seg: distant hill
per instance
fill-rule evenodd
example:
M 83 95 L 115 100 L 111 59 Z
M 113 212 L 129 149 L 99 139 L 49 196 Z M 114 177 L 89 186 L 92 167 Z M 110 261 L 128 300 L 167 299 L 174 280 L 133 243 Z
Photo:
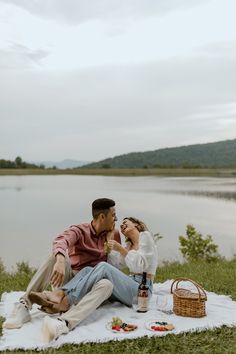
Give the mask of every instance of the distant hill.
M 134 152 L 109 158 L 93 163 L 88 164 L 82 167 L 91 168 L 144 168 L 167 167 L 207 167 L 211 168 L 216 167 L 236 167 L 236 139 L 228 140 L 211 143 L 190 145 L 170 148 L 165 148 L 152 151 L 140 152 Z
M 79 161 L 70 159 L 66 159 L 64 160 L 59 162 L 51 161 L 47 161 L 33 162 L 36 164 L 39 166 L 39 165 L 43 165 L 47 168 L 54 167 L 54 166 L 58 168 L 59 169 L 63 169 L 80 167 L 84 165 L 89 163 L 89 161 Z

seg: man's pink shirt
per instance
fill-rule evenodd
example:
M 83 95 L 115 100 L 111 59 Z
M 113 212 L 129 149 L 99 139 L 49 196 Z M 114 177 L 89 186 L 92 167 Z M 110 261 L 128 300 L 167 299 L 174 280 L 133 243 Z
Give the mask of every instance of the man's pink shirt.
M 91 223 L 82 223 L 84 224 L 73 225 L 55 238 L 53 242 L 53 254 L 61 253 L 65 256 L 68 249 L 68 255 L 70 259 L 72 270 L 78 271 L 87 266 L 94 266 L 98 263 L 102 261 L 107 261 L 107 257 L 104 251 L 104 242 L 106 242 L 106 238 L 107 232 L 97 235 L 93 228 Z M 115 240 L 120 243 L 120 235 L 118 229 L 115 232 Z

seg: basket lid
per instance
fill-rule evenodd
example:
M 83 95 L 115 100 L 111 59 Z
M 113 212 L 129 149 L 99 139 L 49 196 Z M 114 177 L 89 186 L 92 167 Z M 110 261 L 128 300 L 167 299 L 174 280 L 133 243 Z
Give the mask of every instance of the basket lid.
M 199 297 L 199 293 L 195 293 L 189 290 L 180 288 L 178 288 L 173 291 L 173 293 L 174 295 L 180 298 L 184 299 L 199 300 L 206 300 L 206 298 L 204 294 L 200 294 L 200 296 Z

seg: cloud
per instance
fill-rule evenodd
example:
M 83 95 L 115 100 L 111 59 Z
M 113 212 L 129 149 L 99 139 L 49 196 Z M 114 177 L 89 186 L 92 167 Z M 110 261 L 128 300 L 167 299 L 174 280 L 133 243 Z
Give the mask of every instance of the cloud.
M 227 121 L 229 122 L 233 120 L 235 120 L 236 114 L 236 102 L 232 102 L 230 103 L 216 104 L 212 106 L 205 106 L 204 108 L 204 112 L 200 113 L 193 114 L 190 119 L 196 119 L 201 120 L 210 119 L 214 120 L 219 118 L 223 118 Z
M 59 20 L 74 24 L 77 24 L 91 20 L 104 20 L 108 21 L 121 18 L 133 18 L 157 15 L 162 15 L 171 12 L 188 8 L 193 7 L 206 2 L 206 0 L 166 0 L 162 1 L 152 0 L 74 0 L 62 0 L 0 0 L 0 2 L 14 5 L 22 8 L 32 14 L 42 17 Z
M 26 159 L 60 159 L 68 157 L 86 160 L 96 160 L 128 152 L 152 150 L 168 146 L 174 146 L 234 138 L 236 129 L 235 100 L 236 84 L 236 56 L 229 58 L 227 56 L 215 57 L 200 56 L 196 58 L 163 60 L 141 65 L 104 67 L 63 73 L 39 71 L 38 72 L 26 71 L 21 73 L 5 72 L 0 83 L 1 96 L 0 103 L 1 128 L 0 135 L 1 154 L 6 155 L 15 150 Z M 13 145 L 9 147 L 9 134 Z
M 236 41 L 231 40 L 230 42 L 229 40 L 227 41 L 215 42 L 209 43 L 206 45 L 195 48 L 197 51 L 203 55 L 208 55 L 220 57 L 219 56 L 226 56 L 230 57 L 231 56 L 235 57 L 236 55 Z
M 14 43 L 7 49 L 0 49 L 0 70 L 11 69 L 18 69 L 16 70 L 28 69 L 37 66 L 41 66 L 42 62 L 42 60 L 48 56 L 50 54 L 46 51 L 41 49 L 36 50 L 32 50 L 22 44 Z

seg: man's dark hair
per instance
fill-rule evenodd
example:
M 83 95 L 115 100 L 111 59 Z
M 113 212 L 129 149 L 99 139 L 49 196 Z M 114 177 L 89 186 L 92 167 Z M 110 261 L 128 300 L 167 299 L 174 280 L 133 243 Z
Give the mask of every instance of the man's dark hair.
M 100 198 L 95 200 L 94 200 L 92 204 L 92 215 L 95 219 L 102 213 L 106 215 L 109 211 L 110 208 L 115 206 L 115 201 L 111 199 L 105 198 Z

